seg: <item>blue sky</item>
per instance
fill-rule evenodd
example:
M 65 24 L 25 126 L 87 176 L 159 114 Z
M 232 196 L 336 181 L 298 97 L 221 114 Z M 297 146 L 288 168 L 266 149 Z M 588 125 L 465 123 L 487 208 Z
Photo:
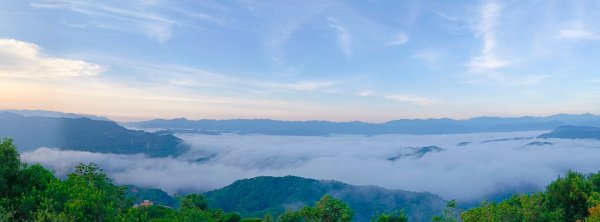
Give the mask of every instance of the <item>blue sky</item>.
M 43 109 L 104 115 L 120 120 L 185 117 L 190 118 L 267 118 L 293 120 L 315 119 L 341 121 L 356 120 L 376 122 L 402 118 L 422 118 L 490 116 L 548 115 L 558 113 L 600 113 L 600 78 L 598 62 L 600 55 L 600 1 L 280 1 L 167 1 L 155 0 L 137 1 L 7 0 L 0 3 L 0 108 Z

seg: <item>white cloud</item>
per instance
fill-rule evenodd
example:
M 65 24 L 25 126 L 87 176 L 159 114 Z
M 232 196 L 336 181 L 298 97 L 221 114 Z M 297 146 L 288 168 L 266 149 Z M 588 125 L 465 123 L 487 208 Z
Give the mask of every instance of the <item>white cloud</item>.
M 471 72 L 480 73 L 484 73 L 493 72 L 509 65 L 509 61 L 499 57 L 496 52 L 497 48 L 496 28 L 498 24 L 498 18 L 501 12 L 502 6 L 494 2 L 487 2 L 480 8 L 478 23 L 476 27 L 476 32 L 477 36 L 481 37 L 483 41 L 483 46 L 479 55 L 471 58 L 467 66 Z
M 417 96 L 404 94 L 398 94 L 394 95 L 389 95 L 384 97 L 388 99 L 400 102 L 404 102 L 416 104 L 422 106 L 430 106 L 434 104 L 435 102 L 436 101 L 430 98 Z
M 402 45 L 407 43 L 409 39 L 407 35 L 404 33 L 399 33 L 389 44 L 389 45 L 394 46 Z
M 589 30 L 584 26 L 578 23 L 570 27 L 559 31 L 558 36 L 558 37 L 563 39 L 582 40 L 599 40 L 600 36 Z
M 41 78 L 41 79 L 86 76 L 95 76 L 106 69 L 99 65 L 86 62 L 85 61 L 45 56 L 40 53 L 40 47 L 34 44 L 11 39 L 0 39 L 0 77 L 25 78 Z

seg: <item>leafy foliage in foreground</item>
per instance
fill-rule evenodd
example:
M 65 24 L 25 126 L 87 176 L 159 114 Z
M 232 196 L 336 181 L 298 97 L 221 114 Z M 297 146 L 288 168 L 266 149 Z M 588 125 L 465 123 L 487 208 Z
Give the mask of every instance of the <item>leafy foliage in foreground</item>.
M 74 172 L 70 173 L 65 180 L 59 180 L 49 171 L 37 164 L 28 166 L 20 162 L 19 155 L 11 139 L 3 139 L 0 145 L 0 206 L 0 221 L 71 222 L 131 221 L 194 222 L 258 222 L 264 219 L 258 218 L 243 218 L 235 212 L 225 212 L 219 209 L 209 209 L 207 201 L 201 194 L 190 194 L 179 198 L 179 209 L 174 209 L 163 205 L 133 206 L 133 199 L 127 197 L 127 186 L 116 186 L 103 172 L 97 165 L 93 164 L 76 166 Z M 353 213 L 348 206 L 349 205 L 325 195 L 313 208 L 306 207 L 302 212 L 313 221 L 351 221 Z M 264 221 L 275 221 L 268 213 Z
M 310 221 L 333 222 L 347 222 L 352 220 L 353 213 L 349 206 L 345 203 L 328 195 L 325 195 L 311 207 L 307 206 L 298 211 L 290 211 L 286 212 L 279 217 L 279 222 L 297 222 Z
M 81 164 L 76 167 L 73 173 L 69 174 L 65 180 L 59 180 L 49 171 L 37 164 L 28 166 L 20 162 L 19 155 L 11 139 L 3 139 L 0 145 L 0 204 L 0 221 L 68 222 L 83 221 L 91 221 L 95 222 L 106 221 L 195 221 L 216 222 L 220 221 L 237 222 L 242 220 L 236 213 L 225 213 L 221 210 L 207 209 L 207 203 L 201 195 L 193 194 L 182 197 L 179 210 L 159 205 L 133 207 L 133 200 L 126 197 L 126 187 L 114 185 L 96 164 L 85 165 Z
M 529 195 L 523 194 L 519 194 L 515 195 L 509 199 L 498 203 L 488 202 L 484 202 L 478 207 L 467 210 L 460 215 L 460 219 L 465 222 L 493 222 L 497 221 L 508 222 L 513 222 L 527 221 L 534 222 L 557 221 L 565 221 L 572 222 L 576 221 L 595 222 L 600 222 L 600 173 L 590 174 L 584 174 L 570 171 L 564 177 L 560 177 L 556 180 L 547 186 L 546 191 L 534 193 Z M 441 221 L 450 221 L 455 218 L 449 218 Z

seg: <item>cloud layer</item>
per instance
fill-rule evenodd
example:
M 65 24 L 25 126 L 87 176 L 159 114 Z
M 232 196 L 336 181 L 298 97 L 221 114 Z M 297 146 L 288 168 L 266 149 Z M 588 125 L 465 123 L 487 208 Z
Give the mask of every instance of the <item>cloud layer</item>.
M 530 137 L 538 135 L 543 132 L 522 132 L 518 133 L 499 133 L 421 136 L 409 135 L 353 136 L 342 135 L 327 137 L 313 137 L 246 135 L 179 135 L 194 147 L 190 152 L 178 158 L 162 158 L 156 159 L 135 155 L 119 155 L 69 151 L 45 148 L 22 154 L 24 161 L 41 163 L 55 170 L 58 175 L 66 175 L 78 162 L 94 162 L 100 164 L 117 183 L 161 188 L 171 193 L 210 190 L 225 186 L 238 179 L 267 175 L 279 176 L 292 175 L 322 179 L 333 179 L 357 185 L 377 185 L 392 189 L 402 189 L 412 191 L 426 191 L 438 194 L 447 199 L 453 198 L 466 202 L 510 192 L 540 190 L 559 175 L 570 169 L 586 172 L 593 172 L 600 169 L 600 141 L 584 140 L 534 139 L 504 140 L 481 143 L 487 140 Z M 392 162 L 386 159 L 411 151 L 413 147 L 432 146 L 444 148 L 442 152 L 427 154 L 421 158 L 406 157 Z M 535 146 L 527 144 L 534 141 L 550 142 L 554 145 Z M 471 142 L 466 145 L 458 146 L 462 142 Z

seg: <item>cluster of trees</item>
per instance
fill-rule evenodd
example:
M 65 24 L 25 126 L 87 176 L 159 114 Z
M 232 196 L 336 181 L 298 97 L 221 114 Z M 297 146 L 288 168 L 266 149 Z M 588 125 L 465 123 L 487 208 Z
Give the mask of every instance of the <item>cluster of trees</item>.
M 70 222 L 89 221 L 99 222 L 104 221 L 118 221 L 129 222 L 142 221 L 169 222 L 173 221 L 194 222 L 271 222 L 275 220 L 270 214 L 266 214 L 264 218 L 242 218 L 239 214 L 232 212 L 227 213 L 219 209 L 209 209 L 207 201 L 202 195 L 196 194 L 185 195 L 179 198 L 179 207 L 175 209 L 161 205 L 141 206 L 134 206 L 134 200 L 126 196 L 126 186 L 116 186 L 96 164 L 80 164 L 63 180 L 56 178 L 53 173 L 38 164 L 28 165 L 21 162 L 16 148 L 11 139 L 3 139 L 0 144 L 0 221 Z M 352 220 L 353 212 L 346 203 L 329 196 L 325 196 L 311 207 L 305 207 L 298 211 L 287 212 L 277 218 L 277 221 L 295 222 L 308 221 L 339 222 Z M 398 213 L 382 213 L 372 219 L 378 222 L 404 222 L 408 220 L 404 214 Z
M 85 165 L 81 164 L 76 167 L 73 173 L 69 174 L 63 181 L 55 177 L 52 172 L 37 164 L 27 165 L 21 162 L 16 148 L 10 139 L 3 139 L 0 146 L 0 221 L 33 221 L 37 222 L 114 221 L 221 221 L 233 222 L 242 220 L 238 214 L 209 209 L 203 196 L 195 194 L 187 195 L 180 198 L 180 207 L 177 209 L 156 205 L 144 207 L 134 205 L 134 200 L 126 197 L 126 187 L 114 185 L 96 164 Z
M 325 195 L 312 206 L 307 206 L 297 211 L 288 211 L 279 216 L 279 222 L 345 222 L 352 221 L 353 215 L 354 214 L 351 208 L 347 204 L 340 200 L 333 198 L 329 195 Z M 408 217 L 404 215 L 404 213 L 400 211 L 396 211 L 394 212 L 383 212 L 372 217 L 372 222 L 408 222 Z M 264 222 L 269 221 L 266 216 Z
M 433 218 L 434 221 L 443 222 L 455 222 L 459 221 L 468 222 L 519 222 L 523 221 L 532 222 L 552 222 L 556 221 L 573 222 L 600 222 L 600 173 L 584 174 L 576 172 L 570 171 L 564 177 L 560 177 L 547 186 L 547 189 L 543 192 L 538 192 L 530 194 L 517 194 L 508 199 L 501 202 L 492 202 L 484 201 L 480 206 L 469 209 L 463 212 L 458 208 L 455 201 L 450 201 L 447 206 L 442 215 Z

